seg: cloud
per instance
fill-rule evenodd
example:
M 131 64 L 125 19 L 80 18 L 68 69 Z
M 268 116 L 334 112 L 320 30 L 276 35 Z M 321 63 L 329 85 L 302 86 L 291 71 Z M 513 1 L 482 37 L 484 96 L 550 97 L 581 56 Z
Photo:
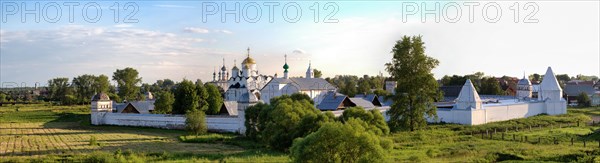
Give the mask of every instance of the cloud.
M 90 27 L 69 25 L 57 29 L 12 31 L 4 30 L 0 32 L 2 40 L 1 48 L 2 58 L 0 66 L 2 73 L 0 74 L 3 81 L 7 80 L 25 82 L 44 81 L 48 79 L 61 76 L 72 77 L 84 74 L 105 74 L 109 75 L 118 68 L 132 67 L 138 69 L 145 82 L 151 82 L 155 79 L 166 78 L 178 79 L 182 76 L 188 76 L 201 77 L 203 72 L 212 72 L 212 65 L 204 65 L 199 63 L 209 59 L 231 55 L 230 53 L 210 48 L 203 48 L 204 40 L 200 38 L 182 36 L 172 33 L 132 28 L 110 28 Z
M 304 50 L 300 49 L 296 49 L 291 52 L 294 54 L 305 54 L 306 52 Z
M 191 33 L 196 33 L 205 34 L 211 32 L 207 29 L 194 27 L 185 27 L 184 30 L 184 32 Z
M 233 34 L 233 32 L 228 30 L 213 30 L 217 33 L 232 34 Z
M 218 33 L 229 34 L 233 34 L 233 32 L 228 30 L 222 29 L 210 30 L 205 28 L 195 27 L 186 27 L 182 30 L 185 32 L 189 33 L 193 33 L 204 34 L 211 33 L 212 30 L 212 33 Z

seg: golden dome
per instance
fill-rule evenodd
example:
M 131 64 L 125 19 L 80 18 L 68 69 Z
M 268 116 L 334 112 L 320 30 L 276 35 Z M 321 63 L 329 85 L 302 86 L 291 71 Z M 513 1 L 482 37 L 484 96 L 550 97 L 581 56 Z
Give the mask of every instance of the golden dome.
M 248 47 L 247 52 L 248 50 L 247 54 L 247 58 L 243 60 L 242 64 L 245 65 L 252 64 L 256 64 L 255 60 L 251 58 L 249 53 L 250 49 Z
M 242 64 L 256 64 L 255 60 L 252 58 L 248 57 L 244 60 L 243 60 Z

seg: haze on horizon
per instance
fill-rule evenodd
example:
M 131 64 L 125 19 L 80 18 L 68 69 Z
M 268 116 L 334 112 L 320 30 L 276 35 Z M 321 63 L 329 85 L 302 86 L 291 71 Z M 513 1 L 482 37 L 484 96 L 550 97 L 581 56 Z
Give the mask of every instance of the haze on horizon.
M 240 21 L 236 22 L 234 14 L 225 15 L 225 23 L 219 13 L 210 15 L 203 11 L 207 5 L 227 6 L 232 7 L 236 2 L 231 1 L 210 3 L 189 1 L 178 2 L 160 1 L 141 2 L 107 1 L 94 2 L 102 8 L 102 15 L 95 23 L 85 19 L 94 16 L 93 10 L 88 10 L 88 17 L 83 17 L 82 10 L 90 1 L 78 2 L 70 22 L 67 5 L 56 3 L 63 10 L 60 19 L 56 20 L 51 2 L 43 1 L 14 2 L 4 0 L 1 4 L 0 39 L 0 83 L 25 83 L 30 86 L 37 82 L 44 84 L 51 78 L 60 77 L 72 78 L 84 74 L 111 76 L 116 69 L 131 67 L 139 71 L 144 83 L 153 83 L 157 80 L 167 78 L 177 81 L 184 79 L 211 81 L 213 70 L 221 67 L 223 58 L 228 69 L 232 68 L 235 59 L 238 65 L 246 56 L 246 49 L 250 47 L 250 54 L 256 61 L 260 73 L 268 75 L 282 74 L 285 54 L 289 55 L 290 76 L 302 76 L 311 60 L 313 68 L 323 71 L 325 78 L 337 75 L 377 75 L 381 72 L 387 75 L 383 65 L 391 60 L 391 48 L 402 36 L 423 35 L 427 55 L 439 60 L 440 64 L 433 72 L 436 78 L 454 74 L 463 75 L 481 71 L 487 75 L 520 77 L 524 74 L 543 74 L 548 66 L 552 67 L 555 73 L 573 76 L 579 74 L 600 76 L 600 18 L 599 1 L 556 2 L 518 2 L 519 16 L 515 18 L 514 2 L 476 1 L 472 23 L 469 19 L 469 11 L 467 2 L 392 2 L 388 1 L 366 2 L 345 1 L 328 3 L 320 1 L 246 2 L 238 2 L 241 9 L 254 3 L 261 8 L 261 19 L 253 23 L 251 9 L 249 15 L 240 15 Z M 25 14 L 25 20 L 9 6 L 33 8 L 37 2 L 41 9 L 51 6 L 39 19 L 39 24 L 35 19 L 35 14 Z M 434 8 L 436 3 L 440 6 L 437 23 L 435 14 L 407 14 L 406 6 Z M 294 2 L 302 9 L 302 16 L 295 22 L 290 22 L 289 17 L 294 17 L 294 10 L 288 10 L 288 17 L 284 17 L 281 8 Z M 491 3 L 500 6 L 501 15 L 495 23 L 485 20 L 495 16 L 495 10 L 488 10 L 485 15 L 481 9 Z M 275 5 L 272 23 L 269 19 L 268 5 Z M 536 5 L 538 10 L 527 20 L 537 20 L 537 22 L 526 22 L 525 17 L 532 14 L 532 10 Z M 132 17 L 127 17 L 132 10 L 124 10 L 125 6 L 138 9 Z M 318 19 L 315 23 L 315 2 L 319 5 Z M 459 5 L 460 10 L 452 7 L 444 9 L 450 3 Z M 457 17 L 456 12 L 461 11 L 460 19 L 447 19 Z

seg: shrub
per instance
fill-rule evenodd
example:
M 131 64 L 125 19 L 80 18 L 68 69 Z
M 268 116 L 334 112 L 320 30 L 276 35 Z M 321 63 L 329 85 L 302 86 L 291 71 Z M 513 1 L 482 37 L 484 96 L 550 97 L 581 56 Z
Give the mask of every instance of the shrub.
M 207 131 L 207 127 L 206 120 L 204 112 L 196 110 L 189 111 L 191 112 L 186 113 L 186 120 L 185 122 L 186 126 L 186 130 L 192 134 L 196 135 L 205 134 Z
M 577 100 L 579 108 L 580 107 L 587 107 L 591 106 L 591 100 L 589 96 L 586 92 L 582 92 L 578 95 Z
M 369 131 L 371 131 L 377 134 L 378 135 L 385 135 L 389 134 L 390 130 L 383 116 L 379 111 L 379 110 L 374 109 L 369 111 L 367 111 L 361 107 L 353 107 L 346 109 L 340 117 L 340 121 L 344 122 L 351 118 L 361 119 L 362 120 L 371 125 L 369 125 Z
M 260 104 L 250 107 L 246 110 L 246 120 L 245 124 L 247 129 L 246 132 L 247 136 L 255 140 L 259 140 L 267 144 L 274 149 L 282 150 L 286 150 L 291 146 L 294 139 L 299 137 L 303 137 L 317 130 L 326 122 L 330 122 L 334 120 L 332 114 L 323 114 L 318 110 L 314 106 L 305 96 L 297 95 L 288 96 L 287 94 L 279 97 L 271 99 L 271 105 Z
M 91 136 L 89 141 L 89 145 L 92 146 L 96 146 L 100 144 L 98 143 L 97 140 L 95 136 Z
M 310 134 L 304 138 L 299 138 L 294 141 L 290 155 L 294 162 L 383 162 L 387 154 L 386 150 L 390 150 L 391 141 L 381 137 L 371 132 L 368 132 L 367 123 L 359 119 L 350 118 L 345 124 L 337 122 L 326 123 L 315 132 Z

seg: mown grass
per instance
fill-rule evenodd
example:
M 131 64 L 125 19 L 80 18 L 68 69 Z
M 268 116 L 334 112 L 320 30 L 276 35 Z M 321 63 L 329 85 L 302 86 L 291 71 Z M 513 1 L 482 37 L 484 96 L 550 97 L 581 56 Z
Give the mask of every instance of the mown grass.
M 150 128 L 114 126 L 93 126 L 89 124 L 89 106 L 55 106 L 40 104 L 34 105 L 20 105 L 0 107 L 0 162 L 35 162 L 39 161 L 50 162 L 121 162 L 126 159 L 130 162 L 186 162 L 193 161 L 208 162 L 231 161 L 244 162 L 252 160 L 259 162 L 266 160 L 274 160 L 280 162 L 285 162 L 289 160 L 286 154 L 267 150 L 248 141 L 231 134 L 212 134 L 204 137 L 204 143 L 185 143 L 178 138 L 182 135 L 186 135 L 186 131 L 176 130 L 169 130 Z M 191 141 L 203 139 L 189 137 Z M 122 155 L 115 154 L 116 151 L 122 151 Z M 224 137 L 233 138 L 225 141 Z
M 0 106 L 0 162 L 289 162 L 290 160 L 286 153 L 270 150 L 262 144 L 237 135 L 211 133 L 206 135 L 188 136 L 185 131 L 134 127 L 106 126 L 89 126 L 89 106 L 54 106 L 46 104 Z M 422 130 L 411 132 L 401 132 L 387 135 L 394 143 L 387 162 L 498 162 L 502 161 L 557 162 L 591 162 L 598 161 L 600 133 L 598 131 L 600 127 L 589 125 L 590 116 L 600 115 L 600 108 L 569 108 L 569 114 L 558 116 L 543 115 L 527 118 L 475 126 L 467 126 L 452 124 L 434 124 Z M 575 144 L 569 144 L 572 137 Z M 584 148 L 583 141 L 588 142 Z M 560 143 L 554 144 L 555 139 Z M 481 133 L 485 134 L 483 139 Z M 525 137 L 529 139 L 520 140 Z

